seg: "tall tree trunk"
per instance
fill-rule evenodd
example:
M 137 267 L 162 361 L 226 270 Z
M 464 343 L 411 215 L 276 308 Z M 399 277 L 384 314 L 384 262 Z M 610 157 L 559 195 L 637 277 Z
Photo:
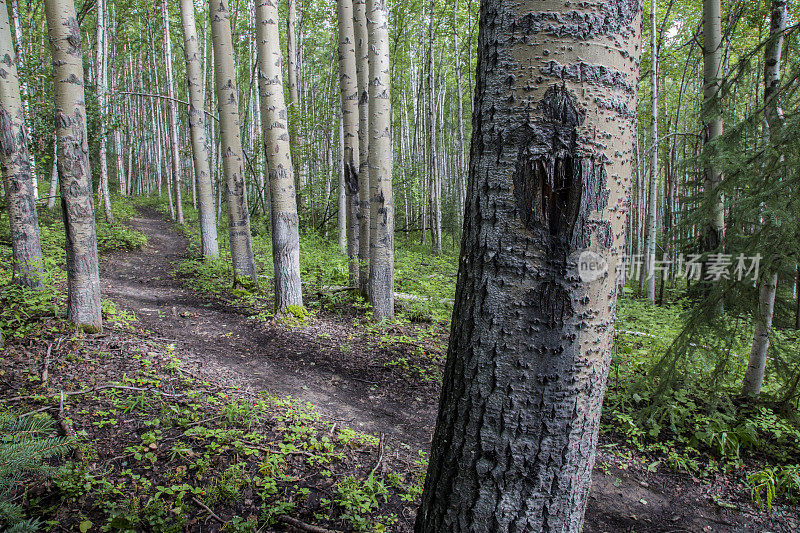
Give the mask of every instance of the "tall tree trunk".
M 25 126 L 25 119 L 20 90 L 19 80 L 14 52 L 14 46 L 8 16 L 6 0 L 0 0 L 0 56 L 5 57 L 6 61 L 0 62 L 0 165 L 4 181 L 12 246 L 12 273 L 14 282 L 27 287 L 38 288 L 42 286 L 42 255 L 34 190 Z
M 366 8 L 369 38 L 369 126 L 370 210 L 370 274 L 369 294 L 374 316 L 378 320 L 394 317 L 394 214 L 392 180 L 391 95 L 391 85 L 389 59 L 388 9 L 386 0 L 367 0 Z
M 106 221 L 113 224 L 114 218 L 110 200 L 107 155 L 107 129 L 106 125 L 107 105 L 107 48 L 106 39 L 105 6 L 104 0 L 97 0 L 96 8 L 97 12 L 95 61 L 97 76 L 96 80 L 98 107 L 99 141 L 98 156 L 100 171 L 99 195 L 102 200 Z
M 24 69 L 25 61 L 25 55 L 23 49 L 23 36 L 20 15 L 19 0 L 11 0 L 14 33 L 15 39 L 14 55 L 16 55 L 17 69 Z M 21 91 L 23 110 L 25 118 L 30 121 L 30 129 L 26 121 L 24 124 L 26 139 L 34 138 L 33 122 L 28 102 L 29 95 L 27 83 L 23 77 L 19 83 Z M 39 196 L 35 157 L 31 157 L 29 153 L 30 167 L 30 177 L 33 187 L 34 198 L 38 200 Z
M 651 145 L 648 153 L 650 160 L 649 177 L 647 223 L 646 266 L 645 270 L 647 277 L 646 283 L 647 297 L 651 303 L 655 303 L 656 269 L 657 205 L 658 190 L 657 186 L 658 170 L 658 70 L 657 19 L 657 7 L 656 0 L 651 0 L 651 28 L 650 37 L 651 59 L 650 86 L 651 93 L 650 104 L 651 110 L 650 133 Z
M 344 139 L 343 149 L 344 165 L 344 181 L 346 185 L 347 205 L 347 231 L 348 253 L 350 260 L 349 276 L 351 285 L 359 286 L 359 262 L 364 248 L 368 249 L 368 238 L 364 240 L 359 224 L 362 214 L 359 199 L 361 185 L 359 177 L 359 148 L 360 144 L 359 119 L 359 89 L 356 70 L 356 54 L 357 46 L 354 34 L 353 0 L 337 0 L 338 22 L 338 48 L 341 108 L 342 112 L 342 124 Z
M 338 189 L 337 193 L 338 199 L 338 210 L 337 219 L 339 248 L 342 253 L 347 253 L 347 204 L 348 206 L 346 191 L 345 163 L 346 159 L 344 151 L 344 144 L 345 146 L 343 120 L 339 120 L 338 126 L 339 138 L 339 156 Z
M 281 51 L 279 39 L 277 0 L 256 0 L 256 19 L 258 55 L 258 74 L 265 156 L 268 166 L 271 191 L 271 212 L 273 255 L 275 275 L 275 309 L 280 312 L 288 306 L 303 306 L 299 260 L 299 222 L 294 185 L 294 171 L 292 163 L 290 141 L 288 133 L 287 112 L 283 89 Z
M 294 135 L 295 153 L 299 160 L 296 175 L 296 183 L 297 205 L 302 206 L 305 187 L 306 183 L 303 168 L 301 125 L 301 108 L 299 96 L 297 31 L 296 33 L 297 21 L 296 0 L 287 0 L 287 64 L 288 82 L 290 94 L 290 100 L 289 104 L 296 118 Z
M 427 123 L 428 133 L 428 150 L 427 154 L 428 160 L 428 176 L 430 187 L 430 210 L 432 245 L 434 253 L 438 254 L 442 253 L 440 179 L 437 162 L 437 145 L 434 78 L 435 74 L 434 63 L 434 34 L 435 0 L 430 0 L 428 28 L 429 33 L 428 40 L 427 103 L 428 119 Z
M 366 0 L 352 0 L 355 43 L 355 58 L 357 79 L 358 105 L 358 143 L 359 165 L 358 169 L 359 195 L 359 210 L 358 214 L 359 234 L 359 273 L 358 286 L 363 296 L 368 297 L 369 289 L 370 226 L 371 222 L 370 209 L 369 124 L 369 69 L 368 46 L 369 42 L 366 13 Z
M 722 68 L 721 24 L 721 0 L 703 0 L 703 37 L 704 81 L 702 115 L 704 122 L 703 132 L 705 144 L 711 143 L 722 135 L 723 125 L 721 102 Z M 724 207 L 724 198 L 719 189 L 722 179 L 721 172 L 707 161 L 704 170 L 704 188 L 712 206 L 712 210 L 709 214 L 708 226 L 704 230 L 703 245 L 704 251 L 712 251 L 722 246 L 725 226 Z M 704 147 L 704 151 L 709 155 L 710 150 Z
M 44 4 L 53 64 L 56 133 L 58 137 L 58 168 L 62 201 L 62 211 L 66 236 L 66 252 L 68 295 L 68 318 L 80 328 L 90 331 L 101 331 L 102 324 L 100 286 L 94 205 L 89 165 L 82 55 L 80 33 L 72 0 L 45 0 Z
M 776 138 L 784 119 L 779 96 L 780 82 L 781 56 L 788 15 L 788 0 L 772 0 L 771 9 L 770 35 L 765 48 L 764 86 L 765 114 L 768 142 Z M 753 342 L 743 385 L 742 394 L 748 397 L 758 397 L 762 389 L 770 340 L 778 280 L 778 273 L 764 273 L 764 278 L 761 282 Z
M 204 257 L 213 258 L 219 255 L 217 230 L 208 149 L 206 138 L 204 108 L 204 91 L 201 58 L 198 41 L 193 0 L 180 0 L 181 17 L 184 39 L 189 105 L 188 111 L 192 148 L 194 173 L 199 203 L 199 219 L 202 253 Z
M 252 248 L 248 205 L 246 193 L 238 107 L 238 97 L 230 21 L 230 13 L 228 0 L 210 0 L 210 13 L 213 45 L 214 49 L 214 64 L 223 168 L 225 178 L 231 253 L 235 285 L 242 278 L 248 278 L 257 285 L 257 275 Z
M 168 115 L 172 184 L 174 188 L 176 215 L 178 224 L 184 224 L 184 218 L 182 205 L 181 172 L 179 149 L 178 124 L 177 112 L 175 104 L 175 93 L 173 75 L 169 13 L 167 0 L 161 0 L 161 4 L 163 23 L 163 35 L 167 100 L 167 109 Z
M 466 192 L 466 185 L 465 175 L 467 170 L 465 167 L 465 150 L 463 91 L 462 70 L 458 31 L 459 25 L 458 13 L 459 7 L 459 1 L 455 0 L 453 8 L 454 46 L 457 101 L 457 135 L 456 158 L 456 181 L 455 185 L 456 189 L 456 211 L 458 216 L 457 225 L 460 225 L 463 221 L 465 196 Z
M 439 413 L 416 532 L 479 531 L 580 532 L 586 506 L 609 365 L 628 196 L 632 170 L 642 5 L 638 2 L 571 3 L 561 2 L 482 0 L 481 11 L 471 161 L 457 291 Z M 614 53 L 598 52 L 613 44 Z

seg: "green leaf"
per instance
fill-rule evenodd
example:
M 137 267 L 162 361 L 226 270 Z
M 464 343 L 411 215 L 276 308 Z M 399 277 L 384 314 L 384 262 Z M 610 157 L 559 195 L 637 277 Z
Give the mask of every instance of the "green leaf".
M 92 528 L 93 524 L 90 520 L 85 520 L 79 523 L 79 529 L 81 533 L 86 533 Z

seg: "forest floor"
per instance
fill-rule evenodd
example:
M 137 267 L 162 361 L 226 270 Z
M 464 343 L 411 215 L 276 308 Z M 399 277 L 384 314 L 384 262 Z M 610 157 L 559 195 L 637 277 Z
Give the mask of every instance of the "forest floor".
M 430 381 L 412 379 L 385 363 L 390 355 L 360 345 L 350 318 L 320 312 L 309 325 L 299 327 L 254 320 L 239 308 L 229 305 L 212 295 L 198 293 L 170 273 L 186 253 L 186 239 L 154 209 L 142 208 L 139 215 L 127 223 L 148 236 L 148 244 L 140 251 L 110 253 L 100 265 L 104 294 L 122 308 L 134 312 L 142 326 L 160 338 L 176 341 L 176 351 L 200 368 L 203 378 L 211 382 L 240 385 L 244 391 L 266 391 L 277 396 L 288 396 L 312 403 L 323 417 L 365 433 L 385 435 L 386 446 L 396 457 L 419 458 L 419 450 L 427 450 L 435 422 L 439 385 Z M 586 518 L 586 532 L 653 531 L 795 531 L 800 525 L 795 514 L 773 510 L 771 517 L 748 504 L 746 490 L 722 476 L 705 483 L 662 469 L 651 473 L 645 459 L 618 443 L 601 441 Z

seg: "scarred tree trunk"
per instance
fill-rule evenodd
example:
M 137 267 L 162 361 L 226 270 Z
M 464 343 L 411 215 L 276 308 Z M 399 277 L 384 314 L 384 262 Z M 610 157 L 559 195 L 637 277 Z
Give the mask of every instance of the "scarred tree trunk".
M 203 72 L 195 22 L 194 4 L 192 0 L 180 0 L 180 7 L 184 39 L 189 105 L 188 111 L 195 178 L 199 203 L 199 219 L 202 253 L 204 257 L 211 258 L 218 256 L 218 239 L 209 161 L 209 155 L 206 139 L 204 108 Z
M 294 185 L 294 171 L 292 163 L 287 118 L 287 110 L 284 97 L 278 19 L 277 0 L 256 0 L 256 19 L 258 55 L 258 76 L 264 140 L 264 152 L 267 160 L 271 195 L 271 212 L 273 255 L 275 275 L 275 307 L 278 312 L 289 306 L 303 306 L 299 260 L 299 223 Z
M 369 93 L 368 89 L 369 81 L 368 36 L 366 13 L 366 0 L 352 0 L 353 6 L 353 18 L 355 41 L 355 59 L 357 75 L 358 109 L 358 152 L 359 156 L 358 179 L 358 197 L 359 209 L 358 216 L 359 238 L 359 252 L 358 256 L 359 266 L 358 286 L 362 294 L 367 298 L 369 291 L 370 223 L 370 178 L 369 155 Z
M 359 199 L 360 190 L 359 167 L 359 148 L 360 144 L 359 125 L 359 90 L 356 69 L 356 47 L 354 34 L 353 0 L 337 0 L 338 17 L 338 46 L 341 108 L 342 110 L 344 182 L 346 186 L 347 206 L 347 231 L 348 253 L 350 260 L 350 284 L 359 285 L 359 264 L 363 249 L 368 252 L 368 238 L 363 241 L 363 234 L 360 230 L 361 210 Z
M 392 178 L 391 99 L 391 85 L 389 60 L 388 8 L 385 0 L 367 0 L 366 8 L 369 38 L 369 148 L 370 190 L 370 258 L 369 295 L 375 319 L 380 320 L 394 317 L 394 216 Z
M 248 204 L 245 189 L 243 158 L 239 120 L 237 92 L 228 0 L 210 0 L 210 13 L 214 55 L 214 71 L 216 86 L 221 146 L 227 203 L 231 253 L 235 284 L 240 277 L 247 277 L 257 285 L 257 274 L 252 250 Z
M 107 158 L 107 129 L 106 125 L 107 105 L 107 45 L 106 38 L 105 5 L 104 0 L 97 0 L 97 10 L 95 62 L 97 74 L 97 89 L 99 134 L 98 145 L 98 157 L 100 169 L 100 177 L 99 190 L 106 220 L 110 223 L 114 224 L 114 218 L 110 200 L 108 167 Z
M 632 164 L 640 48 L 641 4 L 635 0 L 572 2 L 564 0 L 482 0 L 470 170 L 455 307 L 439 412 L 416 532 L 472 531 L 477 532 L 579 532 L 586 505 L 609 364 Z
M 12 259 L 13 279 L 18 284 L 34 288 L 41 288 L 42 256 L 35 196 L 28 150 L 23 108 L 13 42 L 9 21 L 6 0 L 0 0 L 0 84 L 0 165 L 4 181 L 12 245 Z
M 161 4 L 163 23 L 163 38 L 167 100 L 167 108 L 169 128 L 169 136 L 171 167 L 171 183 L 174 188 L 176 217 L 178 224 L 184 224 L 184 218 L 182 205 L 181 174 L 179 150 L 178 125 L 177 112 L 174 100 L 175 96 L 172 61 L 169 12 L 166 0 L 162 0 Z
M 15 38 L 15 51 L 17 66 L 18 69 L 24 69 L 25 61 L 25 55 L 23 51 L 23 39 L 22 26 L 20 16 L 19 0 L 11 0 L 11 8 L 13 19 L 13 27 Z M 25 122 L 25 130 L 26 138 L 30 138 L 35 133 L 33 129 L 33 123 L 28 103 L 28 88 L 26 80 L 22 79 L 20 85 L 24 115 L 30 122 L 30 130 Z M 30 178 L 33 186 L 34 198 L 38 200 L 39 196 L 38 189 L 38 184 L 36 168 L 36 162 L 34 157 L 30 157 L 30 168 L 31 166 Z
M 781 57 L 788 16 L 788 0 L 772 0 L 770 35 L 765 49 L 764 90 L 767 131 L 767 139 L 769 143 L 777 134 L 784 121 L 783 112 L 779 100 Z M 760 286 L 758 308 L 756 316 L 754 335 L 748 365 L 744 379 L 742 394 L 749 397 L 758 397 L 762 389 L 770 340 L 778 281 L 778 273 L 764 273 L 765 277 Z
M 101 301 L 94 205 L 88 155 L 88 146 L 80 32 L 72 0 L 44 0 L 53 65 L 56 133 L 58 137 L 58 165 L 65 232 L 68 291 L 68 318 L 79 327 L 92 331 L 102 330 Z

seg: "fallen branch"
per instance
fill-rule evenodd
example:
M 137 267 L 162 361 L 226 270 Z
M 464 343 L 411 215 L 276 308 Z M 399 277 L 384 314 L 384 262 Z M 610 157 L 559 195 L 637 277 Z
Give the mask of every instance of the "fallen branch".
M 383 460 L 384 453 L 385 447 L 385 435 L 382 431 L 380 434 L 379 447 L 379 456 L 377 461 L 375 465 L 369 475 L 368 479 L 373 477 L 375 473 L 381 465 Z
M 48 371 L 49 367 L 52 348 L 53 344 L 50 342 L 48 342 L 48 346 L 47 348 L 43 371 L 41 377 L 42 385 L 46 386 L 49 377 L 49 373 Z
M 210 515 L 210 516 L 214 518 L 222 524 L 226 524 L 224 523 L 226 522 L 217 515 L 205 504 L 196 498 L 197 497 L 192 496 L 192 500 L 198 505 L 207 511 Z
M 278 521 L 291 526 L 298 529 L 312 533 L 340 533 L 335 530 L 331 530 L 324 528 L 308 524 L 296 519 L 284 515 L 279 517 L 278 516 Z

